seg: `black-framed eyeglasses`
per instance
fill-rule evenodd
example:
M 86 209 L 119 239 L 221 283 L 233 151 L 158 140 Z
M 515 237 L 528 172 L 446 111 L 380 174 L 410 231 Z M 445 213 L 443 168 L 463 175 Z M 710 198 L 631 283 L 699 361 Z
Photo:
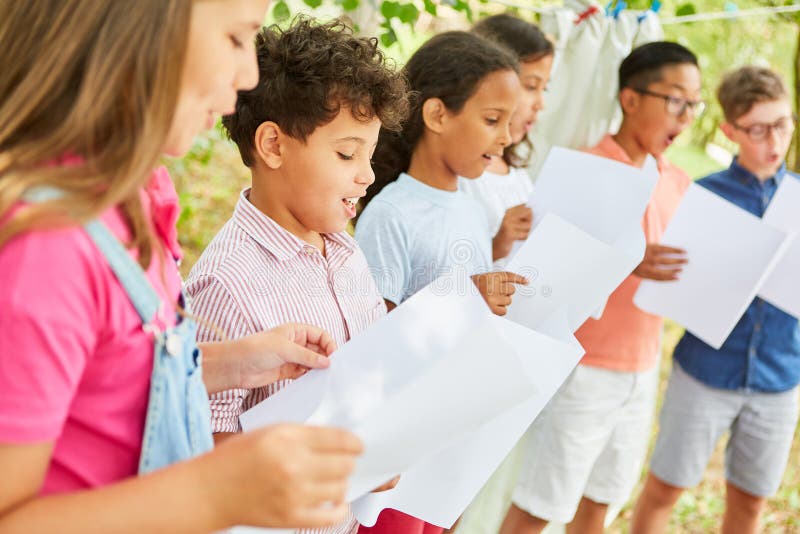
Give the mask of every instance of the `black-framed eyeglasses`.
M 773 123 L 757 123 L 745 127 L 732 122 L 732 126 L 736 129 L 745 132 L 749 139 L 754 142 L 760 142 L 766 140 L 772 135 L 772 131 L 777 132 L 782 138 L 790 135 L 794 132 L 797 122 L 797 115 L 791 115 L 782 117 Z
M 665 102 L 666 111 L 671 115 L 679 117 L 683 115 L 687 110 L 691 111 L 693 117 L 698 117 L 702 115 L 706 108 L 705 102 L 701 100 L 693 101 L 687 99 L 650 91 L 646 89 L 632 88 L 635 91 L 640 94 L 663 99 Z

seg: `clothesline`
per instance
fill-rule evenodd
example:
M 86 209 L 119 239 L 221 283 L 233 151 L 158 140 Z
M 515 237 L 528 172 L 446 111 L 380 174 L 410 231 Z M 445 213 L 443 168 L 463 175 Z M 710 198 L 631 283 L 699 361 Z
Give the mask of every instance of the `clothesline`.
M 753 16 L 765 16 L 782 13 L 800 12 L 800 4 L 786 6 L 777 6 L 757 8 L 706 13 L 701 13 L 689 15 L 669 17 L 661 17 L 661 25 L 677 24 L 693 22 L 728 19 L 734 19 Z M 512 8 L 520 9 L 538 13 L 544 13 L 558 8 L 552 6 L 542 7 L 538 7 L 516 3 L 505 0 L 489 0 L 493 3 Z

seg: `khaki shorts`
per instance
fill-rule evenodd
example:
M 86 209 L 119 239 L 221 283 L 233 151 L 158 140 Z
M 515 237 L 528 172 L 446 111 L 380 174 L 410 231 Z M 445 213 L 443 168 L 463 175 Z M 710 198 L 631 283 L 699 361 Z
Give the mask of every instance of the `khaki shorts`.
M 582 495 L 598 503 L 615 504 L 626 502 L 640 477 L 651 432 L 658 375 L 656 369 L 640 373 L 620 372 L 580 365 L 528 431 L 520 475 L 513 496 L 513 504 L 534 516 L 550 521 L 567 523 L 572 520 Z
M 798 397 L 797 388 L 782 393 L 753 393 L 713 388 L 704 384 L 688 374 L 674 361 L 660 418 L 660 430 L 651 462 L 651 473 L 668 484 L 683 488 L 695 486 L 701 481 L 708 462 L 719 440 L 729 431 L 725 457 L 726 480 L 753 496 L 766 497 L 773 495 L 779 487 L 787 463 L 798 418 Z

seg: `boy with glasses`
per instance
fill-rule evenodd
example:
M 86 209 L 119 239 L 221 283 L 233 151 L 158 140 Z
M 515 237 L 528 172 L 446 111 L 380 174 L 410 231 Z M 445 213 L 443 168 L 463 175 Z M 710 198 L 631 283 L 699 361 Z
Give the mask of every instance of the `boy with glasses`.
M 672 42 L 654 42 L 634 49 L 619 67 L 619 99 L 624 117 L 618 133 L 604 137 L 590 152 L 641 168 L 648 154 L 656 158 L 661 175 L 642 222 L 647 246 L 644 260 L 610 297 L 600 320 L 589 319 L 575 334 L 587 352 L 579 366 L 534 424 L 529 434 L 523 467 L 513 495 L 513 503 L 500 533 L 505 534 L 531 534 L 540 532 L 549 521 L 568 523 L 567 533 L 602 533 L 609 504 L 625 503 L 639 478 L 650 436 L 657 384 L 662 318 L 637 309 L 632 300 L 642 278 L 663 281 L 676 279 L 685 261 L 683 251 L 658 244 L 691 179 L 662 156 L 665 150 L 702 109 L 700 73 L 695 56 L 687 49 Z
M 798 417 L 797 385 L 800 381 L 800 332 L 797 319 L 756 297 L 721 348 L 717 351 L 687 332 L 674 350 L 673 367 L 660 417 L 660 429 L 648 479 L 636 507 L 632 533 L 664 533 L 674 505 L 685 488 L 698 484 L 718 440 L 729 431 L 725 462 L 726 488 L 726 509 L 721 532 L 743 534 L 758 532 L 760 519 L 767 498 L 778 490 L 787 462 Z M 786 171 L 784 161 L 795 126 L 788 93 L 780 77 L 770 70 L 756 67 L 744 67 L 727 75 L 718 89 L 718 97 L 725 116 L 721 131 L 739 147 L 739 152 L 729 168 L 699 180 L 698 184 L 761 218 L 781 182 L 799 177 Z

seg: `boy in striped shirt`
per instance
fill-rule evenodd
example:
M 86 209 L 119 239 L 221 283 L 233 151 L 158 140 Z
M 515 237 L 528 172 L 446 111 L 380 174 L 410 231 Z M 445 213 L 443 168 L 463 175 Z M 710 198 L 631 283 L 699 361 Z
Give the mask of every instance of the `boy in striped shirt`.
M 310 323 L 329 331 L 340 346 L 387 312 L 357 241 L 344 231 L 355 214 L 355 204 L 374 180 L 370 162 L 381 126 L 398 130 L 408 107 L 405 83 L 400 75 L 388 67 L 375 39 L 358 38 L 341 22 L 320 24 L 301 17 L 285 31 L 274 25 L 261 31 L 256 40 L 260 81 L 254 89 L 239 93 L 235 111 L 223 119 L 224 128 L 238 147 L 244 164 L 251 170 L 252 187 L 242 192 L 233 214 L 206 249 L 189 275 L 187 286 L 195 312 L 207 322 L 197 333 L 201 341 L 241 337 L 288 322 Z M 216 441 L 240 430 L 239 415 L 279 389 L 285 382 L 266 387 L 225 391 L 211 396 L 212 422 Z M 329 532 L 350 533 L 358 527 L 353 517 Z

